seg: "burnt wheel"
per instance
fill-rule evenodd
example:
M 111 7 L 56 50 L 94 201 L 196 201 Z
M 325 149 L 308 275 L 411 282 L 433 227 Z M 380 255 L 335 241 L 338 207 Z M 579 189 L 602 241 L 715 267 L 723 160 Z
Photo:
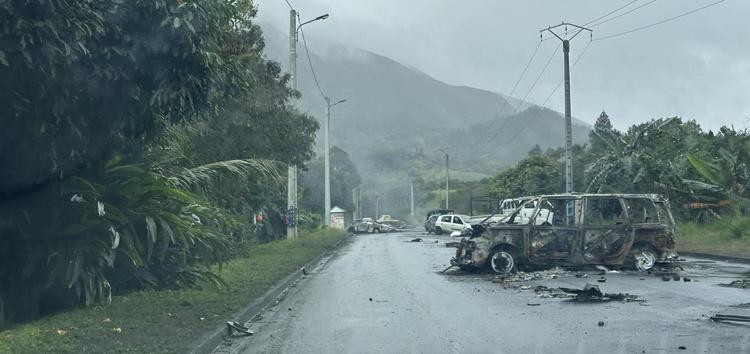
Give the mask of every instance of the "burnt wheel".
M 650 270 L 655 266 L 657 259 L 657 253 L 654 248 L 648 245 L 635 245 L 631 250 L 628 256 L 628 260 L 627 265 L 631 268 L 640 271 L 646 271 Z
M 436 227 L 434 232 L 436 236 L 437 235 L 441 235 L 443 231 L 442 230 L 440 227 Z
M 519 259 L 517 252 L 514 251 L 508 248 L 499 248 L 493 251 L 488 258 L 489 269 L 493 271 L 495 274 L 507 275 L 517 272 Z

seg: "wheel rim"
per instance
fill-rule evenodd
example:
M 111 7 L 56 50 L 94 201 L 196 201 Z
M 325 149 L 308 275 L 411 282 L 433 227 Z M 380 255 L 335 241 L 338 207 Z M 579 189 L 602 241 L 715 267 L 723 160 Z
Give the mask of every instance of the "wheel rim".
M 647 271 L 653 268 L 656 262 L 656 257 L 653 252 L 646 250 L 641 250 L 635 254 L 635 266 L 637 270 L 642 271 Z
M 492 255 L 490 260 L 490 264 L 493 271 L 499 274 L 509 274 L 514 268 L 515 263 L 512 255 L 504 251 L 500 251 Z

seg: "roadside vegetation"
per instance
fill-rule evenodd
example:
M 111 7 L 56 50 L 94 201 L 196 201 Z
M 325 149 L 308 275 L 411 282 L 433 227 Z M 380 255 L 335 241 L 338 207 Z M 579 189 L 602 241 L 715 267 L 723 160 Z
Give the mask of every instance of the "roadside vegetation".
M 319 230 L 305 233 L 295 240 L 282 240 L 245 247 L 242 251 L 242 256 L 234 259 L 219 267 L 214 266 L 212 270 L 223 279 L 225 284 L 220 290 L 210 289 L 176 289 L 144 290 L 113 296 L 112 303 L 106 306 L 81 307 L 47 317 L 43 319 L 15 326 L 0 332 L 0 353 L 81 353 L 86 352 L 109 353 L 170 353 L 187 352 L 199 337 L 219 327 L 236 312 L 263 294 L 273 285 L 346 237 L 344 233 L 331 230 Z
M 634 125 L 623 132 L 615 129 L 606 113 L 602 112 L 589 136 L 589 144 L 573 146 L 575 190 L 579 192 L 600 193 L 658 193 L 668 198 L 678 226 L 678 246 L 680 250 L 740 256 L 750 255 L 750 163 L 750 132 L 725 126 L 716 131 L 705 131 L 694 121 L 687 121 L 677 117 L 657 119 Z M 451 181 L 452 189 L 451 206 L 461 213 L 469 213 L 469 197 L 486 195 L 499 200 L 529 195 L 561 193 L 564 189 L 564 148 L 542 150 L 538 145 L 530 151 L 527 157 L 492 177 L 477 181 Z M 433 192 L 424 195 L 424 205 L 440 206 L 445 197 L 443 181 L 435 180 L 418 186 Z
M 705 223 L 689 222 L 678 223 L 677 228 L 677 241 L 678 251 L 706 253 L 709 254 L 750 258 L 750 217 L 737 217 L 735 218 L 728 218 Z
M 143 305 L 141 314 L 164 314 L 146 303 L 173 300 L 169 288 L 179 295 L 221 299 L 229 312 L 237 306 L 221 297 L 232 291 L 234 267 L 245 262 L 247 274 L 267 274 L 269 281 L 294 268 L 277 254 L 263 254 L 289 246 L 289 261 L 296 265 L 330 242 L 324 240 L 258 246 L 285 237 L 286 191 L 286 166 L 291 163 L 303 168 L 311 160 L 318 122 L 290 106 L 291 98 L 300 94 L 291 90 L 279 63 L 268 61 L 263 54 L 264 42 L 260 28 L 253 22 L 256 11 L 253 1 L 46 1 L 3 2 L 0 6 L 0 22 L 15 24 L 0 31 L 0 120 L 0 296 L 0 329 L 72 308 L 87 307 L 44 320 L 54 324 L 49 331 L 31 326 L 0 334 L 6 339 L 27 330 L 26 339 L 57 335 L 52 327 L 68 328 L 60 338 L 76 343 L 76 336 L 92 339 L 89 345 L 100 345 L 83 331 L 113 311 L 111 320 Z M 307 218 L 306 228 L 316 228 L 316 220 Z M 183 320 L 182 329 L 198 317 Z M 141 321 L 159 323 L 147 315 Z M 232 301 L 248 302 L 247 296 Z M 173 340 L 169 334 L 159 341 Z M 85 318 L 100 312 L 103 316 Z

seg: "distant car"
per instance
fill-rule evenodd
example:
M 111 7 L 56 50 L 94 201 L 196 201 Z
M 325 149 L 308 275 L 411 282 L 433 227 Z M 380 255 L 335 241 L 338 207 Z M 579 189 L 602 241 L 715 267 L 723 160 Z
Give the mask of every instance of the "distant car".
M 436 220 L 434 226 L 434 233 L 438 235 L 445 233 L 451 233 L 455 231 L 462 232 L 466 229 L 471 229 L 470 218 L 465 215 L 447 214 L 449 215 L 440 215 Z
M 352 226 L 349 227 L 349 231 L 353 233 L 373 233 L 390 232 L 396 229 L 388 225 L 378 223 L 371 218 L 364 218 L 360 220 L 355 220 Z
M 430 233 L 434 233 L 435 231 L 435 223 L 438 218 L 441 215 L 430 215 L 426 220 L 424 226 L 425 230 L 428 234 Z
M 440 215 L 455 214 L 455 211 L 451 209 L 435 209 L 427 212 L 425 223 L 425 231 L 429 233 L 435 233 L 435 222 Z

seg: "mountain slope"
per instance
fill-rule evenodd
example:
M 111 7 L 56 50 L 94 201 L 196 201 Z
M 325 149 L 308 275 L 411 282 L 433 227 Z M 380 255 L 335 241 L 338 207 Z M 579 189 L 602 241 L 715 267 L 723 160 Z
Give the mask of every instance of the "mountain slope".
M 338 145 L 350 154 L 365 180 L 376 181 L 381 177 L 405 175 L 403 161 L 407 158 L 424 160 L 422 166 L 442 167 L 443 154 L 439 149 L 446 149 L 453 157 L 452 168 L 493 175 L 501 168 L 521 159 L 537 143 L 543 148 L 563 146 L 563 118 L 559 113 L 544 109 L 535 115 L 536 106 L 520 112 L 514 110 L 519 101 L 511 98 L 511 104 L 506 104 L 503 96 L 493 92 L 467 87 L 449 85 L 433 78 L 422 72 L 380 55 L 334 43 L 308 35 L 312 61 L 321 86 L 333 101 L 344 98 L 348 101 L 333 108 L 331 124 L 331 144 Z M 298 67 L 302 110 L 322 119 L 325 113 L 324 102 L 316 87 L 305 53 L 303 44 L 300 39 Z M 288 64 L 288 38 L 284 33 L 269 26 L 264 26 L 268 57 L 281 63 L 286 68 Z M 583 123 L 576 122 L 574 132 L 575 142 L 586 142 L 589 127 Z M 492 125 L 494 130 L 485 132 L 503 105 L 505 113 Z M 393 161 L 390 166 L 383 161 Z

